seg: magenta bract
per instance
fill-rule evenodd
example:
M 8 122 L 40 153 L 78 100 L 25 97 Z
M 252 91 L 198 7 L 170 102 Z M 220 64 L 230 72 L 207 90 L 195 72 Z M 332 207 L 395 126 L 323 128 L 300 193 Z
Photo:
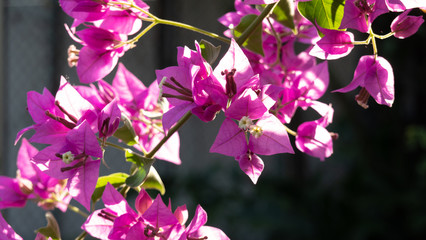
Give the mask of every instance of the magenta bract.
M 371 96 L 375 99 L 378 104 L 386 105 L 390 107 L 392 106 L 394 99 L 394 79 L 393 70 L 389 62 L 385 58 L 378 56 L 380 57 L 375 58 L 375 56 L 369 55 L 360 58 L 359 62 L 355 71 L 353 80 L 349 85 L 343 88 L 333 91 L 336 92 L 348 92 L 353 90 L 357 87 L 360 86 L 365 88 Z

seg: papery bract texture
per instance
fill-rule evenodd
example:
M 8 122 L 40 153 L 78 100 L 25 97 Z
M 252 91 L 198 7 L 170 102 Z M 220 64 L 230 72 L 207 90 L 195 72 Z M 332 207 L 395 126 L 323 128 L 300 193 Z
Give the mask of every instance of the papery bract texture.
M 1 213 L 0 214 L 0 239 L 11 240 L 22 240 L 23 238 L 16 233 L 10 225 L 6 222 Z
M 389 62 L 384 58 L 380 56 L 376 58 L 371 55 L 360 57 L 358 65 L 355 71 L 353 80 L 349 85 L 343 88 L 333 91 L 336 92 L 348 92 L 354 90 L 357 86 L 365 87 L 369 94 L 375 99 L 378 104 L 382 104 L 391 107 L 393 103 L 394 99 L 394 79 L 393 70 Z
M 296 143 L 296 147 L 301 151 L 305 153 L 319 158 L 322 160 L 332 155 L 333 151 L 332 139 L 330 134 L 325 128 L 314 122 L 305 122 L 299 126 L 297 130 Z
M 424 21 L 422 17 L 423 16 L 408 16 L 409 11 L 405 11 L 405 12 L 401 14 L 397 17 L 394 20 L 391 24 L 391 29 L 394 34 L 395 37 L 402 39 L 406 38 L 416 33 L 421 25 L 422 25 Z
M 326 60 L 332 60 L 340 58 L 346 56 L 350 53 L 354 46 L 353 44 L 354 40 L 354 36 L 352 33 L 344 31 L 322 29 L 320 30 L 324 33 L 324 37 L 319 40 L 310 51 L 309 54 L 318 58 Z

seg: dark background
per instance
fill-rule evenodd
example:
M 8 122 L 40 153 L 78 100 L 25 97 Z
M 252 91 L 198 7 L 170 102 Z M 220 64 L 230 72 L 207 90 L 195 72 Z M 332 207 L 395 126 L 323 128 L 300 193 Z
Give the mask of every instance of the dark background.
M 237 162 L 232 158 L 208 152 L 224 116 L 220 116 L 214 122 L 207 124 L 193 117 L 180 131 L 182 166 L 176 166 L 169 163 L 158 161 L 155 166 L 165 182 L 167 192 L 163 198 L 166 203 L 170 197 L 174 208 L 186 203 L 192 217 L 197 204 L 201 204 L 209 216 L 208 225 L 221 228 L 232 239 L 426 239 L 426 123 L 425 112 L 426 28 L 423 24 L 417 34 L 405 40 L 392 38 L 378 41 L 378 52 L 392 64 L 395 75 L 395 102 L 392 108 L 378 105 L 370 98 L 370 109 L 364 110 L 353 101 L 358 90 L 344 94 L 328 92 L 321 100 L 332 104 L 335 109 L 334 121 L 327 129 L 339 133 L 340 138 L 334 142 L 334 154 L 323 162 L 300 153 L 279 155 L 272 157 L 262 157 L 265 163 L 265 169 L 256 186 L 240 169 Z M 66 50 L 71 41 L 64 30 L 63 23 L 71 24 L 71 18 L 65 15 L 54 0 L 0 0 L 0 15 L 0 174 L 15 177 L 17 146 L 12 145 L 18 130 L 33 124 L 26 110 L 26 92 L 32 90 L 41 92 L 44 86 L 55 93 L 61 75 L 67 76 L 72 83 L 79 83 L 74 70 L 67 67 Z M 138 42 L 138 47 L 129 51 L 120 61 L 147 85 L 155 78 L 154 70 L 176 65 L 176 47 L 186 45 L 193 49 L 195 40 L 206 39 L 217 45 L 221 43 L 188 31 L 165 26 L 157 26 Z M 183 22 L 214 32 L 221 33 L 226 29 L 215 20 L 229 11 L 234 11 L 233 1 L 158 0 L 146 2 L 151 6 L 151 12 L 160 17 Z M 24 209 L 2 210 L 2 214 L 23 239 L 33 239 L 35 235 L 33 230 L 46 224 L 43 211 L 30 201 Z M 360 56 L 373 53 L 371 47 L 358 46 L 349 56 L 329 63 L 331 79 L 330 91 L 344 86 L 350 82 Z M 81 232 L 80 227 L 84 220 L 74 213 L 65 214 L 55 209 L 54 214 L 61 226 L 63 239 L 73 239 Z M 122 164 L 123 159 L 120 153 L 111 150 L 105 159 L 112 169 L 102 168 L 102 175 L 116 170 L 127 171 L 129 166 Z M 388 14 L 377 19 L 373 26 L 376 33 L 388 33 L 390 23 L 397 14 Z M 301 122 L 317 118 L 310 112 L 298 111 L 291 127 L 295 130 Z M 365 36 L 357 35 L 355 40 L 364 40 Z M 229 47 L 222 44 L 223 52 Z M 417 9 L 414 14 L 422 14 Z M 151 192 L 153 198 L 157 192 Z

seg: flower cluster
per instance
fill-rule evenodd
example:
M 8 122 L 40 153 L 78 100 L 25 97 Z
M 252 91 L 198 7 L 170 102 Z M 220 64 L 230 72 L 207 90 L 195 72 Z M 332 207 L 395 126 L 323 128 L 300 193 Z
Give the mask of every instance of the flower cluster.
M 133 46 L 133 42 L 127 42 L 128 36 L 137 33 L 142 27 L 142 19 L 146 17 L 145 13 L 149 10 L 149 6 L 140 0 L 133 0 L 131 1 L 136 7 L 131 8 L 124 4 L 130 1 L 124 1 L 122 5 L 111 4 L 109 0 L 91 1 L 83 0 L 60 0 L 59 2 L 65 13 L 74 18 L 74 22 L 68 32 L 76 42 L 82 45 L 82 48 L 78 50 L 73 44 L 68 50 L 68 61 L 70 66 L 76 66 L 78 75 L 82 83 L 90 83 L 102 79 L 112 71 L 118 62 L 118 59 L 128 50 Z M 85 28 L 77 31 L 76 28 L 84 23 Z
M 83 47 L 79 50 L 73 45 L 68 50 L 70 67 L 75 65 L 81 82 L 88 85 L 73 86 L 63 76 L 55 96 L 45 88 L 42 93 L 31 91 L 27 93 L 27 110 L 35 123 L 17 133 L 16 144 L 28 130 L 34 133 L 28 140 L 23 139 L 18 156 L 18 170 L 16 178 L 0 176 L 0 208 L 23 207 L 29 199 L 36 201 L 39 206 L 47 210 L 57 208 L 64 211 L 70 208 L 88 218 L 81 228 L 89 234 L 100 239 L 174 239 L 178 240 L 229 239 L 220 229 L 206 226 L 207 214 L 199 204 L 194 217 L 187 226 L 188 212 L 184 205 L 172 212 L 171 204 L 166 206 L 159 195 L 153 201 L 144 188 L 153 187 L 163 193 L 161 180 L 153 165 L 157 158 L 180 165 L 180 141 L 177 131 L 193 114 L 205 122 L 211 122 L 222 112 L 225 118 L 209 151 L 232 157 L 237 161 L 242 171 L 256 184 L 264 168 L 264 163 L 260 156 L 294 152 L 289 135 L 293 135 L 296 148 L 302 152 L 323 160 L 333 154 L 333 142 L 339 135 L 326 129 L 332 122 L 334 111 L 332 105 L 319 101 L 327 89 L 330 81 L 327 61 L 341 58 L 350 54 L 355 45 L 373 45 L 373 55 L 361 56 L 351 84 L 334 92 L 349 92 L 360 86 L 361 90 L 355 100 L 365 109 L 370 95 L 380 104 L 392 106 L 394 99 L 394 82 L 393 69 L 386 59 L 378 55 L 375 38 L 384 39 L 389 37 L 406 38 L 415 33 L 423 22 L 423 17 L 409 15 L 412 8 L 426 8 L 425 1 L 403 0 L 346 0 L 342 19 L 337 28 L 330 29 L 304 17 L 296 6 L 310 2 L 306 0 L 259 0 L 235 1 L 235 12 L 226 13 L 218 21 L 230 29 L 223 32 L 227 38 L 190 26 L 158 18 L 149 12 L 149 6 L 140 0 L 58 0 L 64 11 L 74 19 L 72 26 L 66 28 L 72 38 Z M 195 43 L 195 51 L 186 46 L 177 48 L 177 65 L 155 71 L 156 79 L 147 87 L 118 60 L 141 37 L 156 24 L 167 24 L 192 30 L 228 43 L 230 47 L 213 67 L 220 50 L 205 40 Z M 131 162 L 130 173 L 116 173 L 106 176 L 99 176 L 99 170 L 108 146 L 124 151 L 126 161 Z M 376 35 L 371 26 L 376 17 L 390 11 L 402 13 L 390 24 L 391 32 L 386 35 Z M 298 109 L 312 109 L 319 115 L 316 119 L 300 123 L 295 132 L 289 128 Z M 0 238 L 21 239 L 0 215 Z M 126 195 L 131 188 L 139 192 L 134 211 L 127 202 Z M 354 41 L 354 34 L 346 30 L 351 29 L 370 34 L 365 41 Z M 91 212 L 87 214 L 70 206 L 71 197 Z M 111 84 L 103 80 L 117 65 L 117 70 Z M 103 199 L 104 209 L 93 210 L 93 202 Z M 47 145 L 39 152 L 29 142 Z M 142 21 L 152 22 L 148 27 L 142 28 Z M 44 239 L 51 236 L 44 236 L 39 233 L 35 239 Z M 128 40 L 128 36 L 138 33 L 137 37 Z M 296 46 L 306 46 L 296 52 Z M 112 137 L 119 141 L 110 142 Z
M 216 239 L 221 240 L 230 239 L 219 229 L 208 226 L 204 226 L 207 221 L 207 214 L 200 205 L 198 205 L 194 217 L 188 226 L 184 226 L 188 218 L 188 212 L 185 205 L 179 207 L 172 213 L 170 205 L 166 206 L 159 195 L 153 201 L 146 191 L 141 190 L 135 201 L 136 212 L 129 206 L 125 198 L 109 183 L 105 188 L 102 198 L 105 208 L 94 211 L 83 225 L 82 228 L 92 236 L 101 239 L 173 239 L 177 240 L 196 239 Z

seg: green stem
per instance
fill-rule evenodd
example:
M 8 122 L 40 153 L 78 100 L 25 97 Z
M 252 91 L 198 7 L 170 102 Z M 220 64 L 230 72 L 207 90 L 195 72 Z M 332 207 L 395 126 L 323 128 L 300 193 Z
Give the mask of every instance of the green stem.
M 289 128 L 285 125 L 283 125 L 288 133 L 294 136 L 297 136 L 297 133 Z
M 77 236 L 75 240 L 82 240 L 86 237 L 87 233 L 88 232 L 84 231 L 82 233 Z
M 230 39 L 223 37 L 219 36 L 219 35 L 202 29 L 186 24 L 174 21 L 157 18 L 156 21 L 156 22 L 160 24 L 173 26 L 189 30 L 208 36 L 215 39 L 219 40 L 228 44 L 230 44 Z
M 264 18 L 268 16 L 278 4 L 279 2 L 274 3 L 276 4 L 271 4 L 267 5 L 260 15 L 250 24 L 236 41 L 241 46 L 262 22 L 264 19 Z
M 86 218 L 88 218 L 89 215 L 86 213 L 80 210 L 79 208 L 72 205 L 68 204 L 68 209 L 76 213 L 77 213 Z
M 115 148 L 119 150 L 121 150 L 125 152 L 127 149 L 125 148 L 110 142 L 105 142 L 105 145 Z
M 374 34 L 374 38 L 375 37 L 382 40 L 393 36 L 395 33 L 393 32 L 391 32 L 385 35 L 379 35 L 372 33 Z
M 189 111 L 168 131 L 166 136 L 148 153 L 144 156 L 147 158 L 153 158 L 154 156 L 157 152 L 178 129 L 189 119 L 192 115 L 191 111 Z
M 378 52 L 376 42 L 375 35 L 371 29 L 370 30 L 369 32 L 372 40 L 372 44 L 373 48 L 374 58 L 376 59 L 378 55 Z
M 364 41 L 355 41 L 351 43 L 354 45 L 369 45 L 372 38 L 372 37 L 370 34 L 369 37 Z

